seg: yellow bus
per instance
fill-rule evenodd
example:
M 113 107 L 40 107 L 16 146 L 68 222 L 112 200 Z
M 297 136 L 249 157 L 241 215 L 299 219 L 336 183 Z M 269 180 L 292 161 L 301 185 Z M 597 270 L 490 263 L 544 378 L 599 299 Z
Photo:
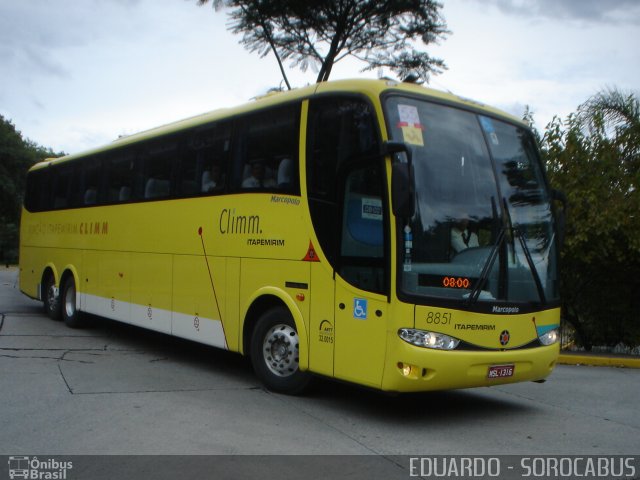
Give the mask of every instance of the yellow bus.
M 520 120 L 482 104 L 412 84 L 383 80 L 346 80 L 318 84 L 292 91 L 268 95 L 238 108 L 220 110 L 119 139 L 104 147 L 39 163 L 29 170 L 21 225 L 20 288 L 26 295 L 43 301 L 45 312 L 75 328 L 82 325 L 85 312 L 249 355 L 258 378 L 272 391 L 300 393 L 314 373 L 386 391 L 403 392 L 484 386 L 523 381 L 541 381 L 552 372 L 559 352 L 558 242 L 552 200 L 532 133 Z

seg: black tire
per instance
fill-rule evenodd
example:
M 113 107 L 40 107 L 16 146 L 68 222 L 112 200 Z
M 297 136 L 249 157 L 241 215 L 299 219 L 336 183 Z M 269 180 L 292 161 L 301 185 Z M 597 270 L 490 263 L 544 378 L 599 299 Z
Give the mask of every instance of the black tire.
M 64 280 L 60 295 L 60 301 L 62 318 L 67 326 L 73 328 L 79 328 L 83 326 L 83 321 L 81 312 L 78 311 L 76 305 L 76 288 L 73 276 L 69 276 Z
M 253 367 L 257 376 L 269 390 L 282 393 L 295 395 L 303 392 L 310 382 L 311 374 L 299 370 L 299 339 L 292 316 L 285 307 L 275 307 L 264 313 L 257 322 L 251 340 L 250 354 Z
M 59 291 L 56 289 L 55 280 L 52 274 L 48 273 L 45 277 L 42 286 L 43 311 L 52 319 L 57 321 L 61 319 L 61 307 L 59 295 Z

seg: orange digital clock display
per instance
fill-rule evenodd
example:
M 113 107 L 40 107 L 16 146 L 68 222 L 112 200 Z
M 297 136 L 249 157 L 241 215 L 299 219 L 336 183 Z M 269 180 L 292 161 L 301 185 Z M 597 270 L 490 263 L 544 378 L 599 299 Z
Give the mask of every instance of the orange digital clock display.
M 461 276 L 449 275 L 425 274 L 420 274 L 418 278 L 418 285 L 424 287 L 431 287 L 451 289 L 462 289 L 469 290 L 474 288 L 474 285 L 478 279 Z
M 444 276 L 442 279 L 442 286 L 448 288 L 452 288 L 469 289 L 471 282 L 470 278 L 462 277 Z

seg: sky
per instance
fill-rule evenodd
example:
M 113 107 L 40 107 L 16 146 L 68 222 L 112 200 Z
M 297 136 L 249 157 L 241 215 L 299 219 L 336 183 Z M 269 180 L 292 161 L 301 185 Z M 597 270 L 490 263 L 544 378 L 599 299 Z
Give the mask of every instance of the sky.
M 29 140 L 57 151 L 73 153 L 111 142 L 116 138 L 211 110 L 245 103 L 281 83 L 281 76 L 273 55 L 262 58 L 239 45 L 240 37 L 227 30 L 227 12 L 197 6 L 195 0 L 0 0 L 0 114 L 11 121 Z M 444 59 L 449 69 L 431 79 L 429 86 L 498 107 L 521 118 L 526 105 L 533 111 L 537 129 L 541 130 L 555 115 L 564 118 L 599 90 L 614 86 L 640 95 L 640 0 L 443 0 L 442 14 L 451 33 L 438 44 L 425 47 L 430 54 Z M 378 72 L 360 72 L 364 65 L 353 59 L 335 65 L 330 79 L 377 77 Z M 315 72 L 286 68 L 293 87 L 315 82 Z

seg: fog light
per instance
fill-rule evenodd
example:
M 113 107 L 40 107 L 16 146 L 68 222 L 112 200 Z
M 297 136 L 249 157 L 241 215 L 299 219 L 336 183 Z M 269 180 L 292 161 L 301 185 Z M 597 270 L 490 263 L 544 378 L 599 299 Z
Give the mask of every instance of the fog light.
M 404 362 L 399 362 L 398 364 L 398 368 L 399 368 L 403 376 L 407 377 L 411 375 L 411 365 L 407 364 L 402 363 Z
M 554 344 L 558 342 L 559 340 L 559 333 L 557 328 L 555 328 L 548 331 L 539 337 L 539 339 L 542 344 L 546 346 Z

